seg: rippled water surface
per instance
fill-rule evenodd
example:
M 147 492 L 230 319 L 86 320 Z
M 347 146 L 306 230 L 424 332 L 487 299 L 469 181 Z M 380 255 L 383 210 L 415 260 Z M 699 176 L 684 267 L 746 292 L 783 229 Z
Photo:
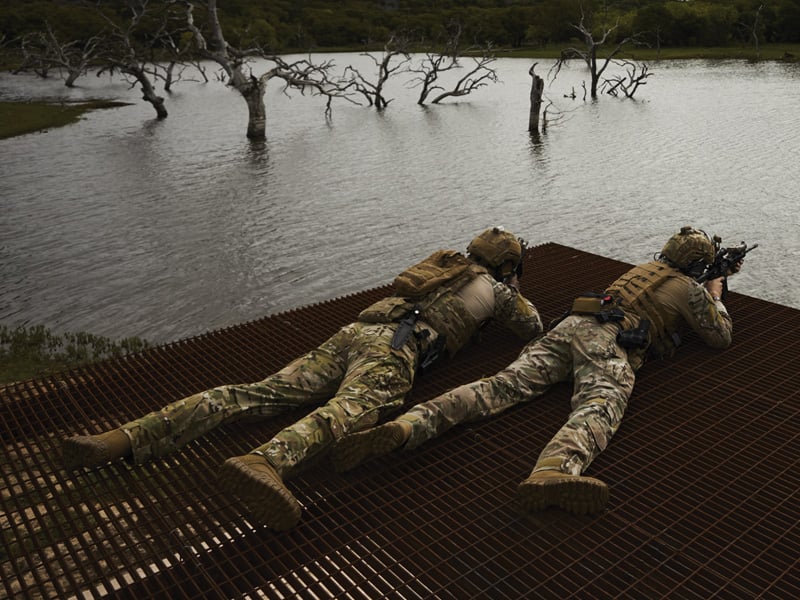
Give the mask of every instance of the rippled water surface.
M 650 64 L 653 75 L 632 101 L 605 96 L 595 103 L 581 101 L 584 73 L 576 63 L 545 88 L 555 118 L 539 142 L 527 135 L 530 60 L 501 59 L 496 63 L 501 82 L 452 103 L 421 108 L 401 78 L 390 81 L 388 96 L 394 98 L 385 113 L 343 102 L 334 103 L 332 119 L 326 122 L 323 100 L 283 92 L 276 83 L 268 91 L 268 141 L 258 144 L 245 139 L 246 111 L 243 100 L 220 83 L 181 82 L 167 100 L 170 116 L 162 122 L 125 82 L 85 77 L 76 90 L 26 76 L 0 75 L 0 99 L 112 97 L 132 101 L 132 106 L 92 112 L 76 125 L 0 141 L 0 324 L 44 324 L 59 331 L 85 330 L 113 337 L 138 335 L 155 342 L 169 341 L 389 282 L 398 270 L 441 246 L 464 249 L 471 236 L 490 225 L 502 224 L 534 243 L 557 242 L 629 262 L 647 261 L 670 234 L 687 222 L 721 235 L 730 245 L 745 240 L 761 244 L 731 284 L 739 292 L 799 308 L 800 250 L 797 209 L 800 192 L 800 66 L 773 63 L 691 61 Z M 366 73 L 371 63 L 356 55 L 336 55 L 338 68 L 360 63 Z M 536 71 L 545 76 L 550 63 L 541 60 Z M 575 88 L 577 100 L 563 97 Z

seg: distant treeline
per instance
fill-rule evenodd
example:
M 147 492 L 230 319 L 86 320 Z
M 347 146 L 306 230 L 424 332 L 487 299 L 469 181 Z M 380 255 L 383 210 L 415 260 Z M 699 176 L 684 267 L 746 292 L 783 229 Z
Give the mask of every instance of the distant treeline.
M 621 0 L 615 1 L 579 0 L 217 0 L 225 34 L 235 43 L 248 40 L 274 51 L 370 47 L 380 46 L 393 33 L 402 32 L 420 40 L 420 44 L 432 44 L 445 39 L 458 27 L 464 44 L 489 42 L 502 47 L 538 47 L 568 43 L 576 37 L 575 25 L 584 14 L 587 26 L 606 29 L 618 22 L 614 34 L 619 40 L 638 32 L 650 46 L 675 47 L 749 45 L 763 43 L 800 43 L 800 0 Z M 24 1 L 0 0 L 0 43 L 11 48 L 27 33 L 43 30 L 46 20 L 61 40 L 86 41 L 105 26 L 93 2 L 78 0 Z M 141 4 L 146 0 L 99 0 L 98 4 L 124 18 L 128 3 Z M 197 19 L 202 21 L 203 1 L 193 2 Z M 167 0 L 149 0 L 148 5 L 168 4 Z

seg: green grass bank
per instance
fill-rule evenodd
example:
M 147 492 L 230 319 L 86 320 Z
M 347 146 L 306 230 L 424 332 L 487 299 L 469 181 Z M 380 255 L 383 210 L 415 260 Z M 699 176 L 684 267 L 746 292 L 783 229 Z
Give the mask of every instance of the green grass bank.
M 64 126 L 77 122 L 87 111 L 122 106 L 127 103 L 104 100 L 97 100 L 84 102 L 50 102 L 42 101 L 20 102 L 0 102 L 0 139 L 8 138 L 29 133 L 46 131 L 52 128 Z
M 42 326 L 20 326 L 13 329 L 0 324 L 0 385 L 36 378 L 83 366 L 99 360 L 121 357 L 150 347 L 148 342 L 137 337 L 125 338 L 118 341 L 84 332 L 57 334 Z

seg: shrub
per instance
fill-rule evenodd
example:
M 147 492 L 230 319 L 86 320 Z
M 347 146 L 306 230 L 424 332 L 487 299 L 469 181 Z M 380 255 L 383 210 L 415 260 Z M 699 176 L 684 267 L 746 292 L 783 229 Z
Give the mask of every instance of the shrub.
M 120 357 L 149 348 L 149 343 L 137 337 L 126 338 L 116 341 L 109 338 L 84 332 L 55 334 L 43 326 L 39 325 L 30 327 L 22 326 L 11 328 L 1 324 L 0 329 L 0 384 L 39 377 L 67 369 L 76 368 L 101 360 Z

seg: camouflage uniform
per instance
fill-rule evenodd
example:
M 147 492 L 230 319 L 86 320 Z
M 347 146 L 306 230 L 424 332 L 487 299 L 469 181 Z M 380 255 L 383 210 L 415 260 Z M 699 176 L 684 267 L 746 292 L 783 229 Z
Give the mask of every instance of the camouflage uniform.
M 573 378 L 572 411 L 567 422 L 541 452 L 534 470 L 554 470 L 579 476 L 606 446 L 619 427 L 634 385 L 635 372 L 643 363 L 645 350 L 626 350 L 617 343 L 618 325 L 612 322 L 602 324 L 592 315 L 570 315 L 542 338 L 528 344 L 514 362 L 494 376 L 461 386 L 427 402 L 418 405 L 397 419 L 411 424 L 411 435 L 404 448 L 411 449 L 439 435 L 457 423 L 475 420 L 495 415 L 514 405 L 532 400 L 546 391 L 553 384 Z M 731 341 L 731 320 L 723 304 L 714 301 L 705 289 L 690 278 L 676 271 L 652 294 L 653 303 L 658 306 L 668 335 L 689 327 L 708 345 L 717 348 L 727 347 Z M 629 315 L 637 325 L 639 316 Z
M 313 412 L 280 432 L 268 442 L 252 451 L 265 457 L 282 477 L 288 476 L 299 463 L 318 454 L 347 433 L 360 431 L 374 426 L 385 411 L 399 407 L 413 384 L 419 358 L 436 339 L 437 333 L 422 320 L 416 324 L 416 333 L 429 330 L 428 336 L 412 336 L 402 348 L 395 350 L 390 345 L 398 323 L 370 323 L 358 321 L 345 326 L 320 346 L 264 380 L 256 383 L 218 387 L 180 400 L 121 427 L 130 437 L 135 463 L 141 463 L 151 458 L 162 456 L 201 436 L 219 425 L 250 416 L 271 416 L 297 407 L 318 406 Z M 533 305 L 514 290 L 483 273 L 437 306 L 437 318 L 445 318 L 450 310 L 450 322 L 463 323 L 467 340 L 487 318 L 496 318 L 527 342 L 541 331 L 541 321 Z

